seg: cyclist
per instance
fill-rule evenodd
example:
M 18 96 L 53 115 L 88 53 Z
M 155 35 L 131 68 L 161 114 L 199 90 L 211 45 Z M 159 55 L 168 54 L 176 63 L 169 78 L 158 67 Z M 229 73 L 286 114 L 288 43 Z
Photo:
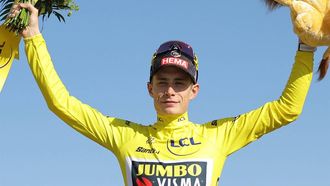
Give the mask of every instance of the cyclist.
M 153 56 L 148 87 L 148 91 L 154 102 L 154 106 L 157 113 L 157 121 L 151 125 L 143 125 L 122 119 L 106 116 L 70 95 L 58 76 L 54 68 L 46 46 L 45 41 L 39 31 L 38 22 L 38 11 L 31 4 L 19 4 L 14 6 L 10 16 L 14 16 L 22 8 L 27 8 L 31 14 L 29 26 L 21 33 L 24 38 L 27 58 L 34 76 L 51 111 L 74 129 L 113 152 L 119 161 L 125 185 L 186 185 L 213 186 L 217 184 L 225 161 L 229 155 L 266 134 L 295 120 L 301 112 L 312 78 L 314 48 L 299 42 L 299 44 L 291 74 L 284 90 L 279 99 L 265 104 L 256 109 L 236 117 L 225 118 L 198 124 L 189 121 L 187 112 L 190 101 L 196 97 L 199 91 L 198 76 L 198 60 L 191 46 L 181 41 L 170 41 L 161 45 Z

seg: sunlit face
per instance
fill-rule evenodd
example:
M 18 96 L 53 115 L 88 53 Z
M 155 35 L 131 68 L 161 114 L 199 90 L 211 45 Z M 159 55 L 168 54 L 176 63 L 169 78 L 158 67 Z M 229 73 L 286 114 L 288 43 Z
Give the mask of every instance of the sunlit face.
M 166 66 L 168 67 L 163 67 L 152 77 L 152 82 L 148 83 L 148 90 L 150 95 L 154 101 L 154 106 L 158 114 L 165 115 L 183 114 L 187 111 L 190 101 L 196 97 L 198 93 L 199 89 L 199 85 L 193 83 L 189 75 L 182 70 L 176 67 L 172 66 Z

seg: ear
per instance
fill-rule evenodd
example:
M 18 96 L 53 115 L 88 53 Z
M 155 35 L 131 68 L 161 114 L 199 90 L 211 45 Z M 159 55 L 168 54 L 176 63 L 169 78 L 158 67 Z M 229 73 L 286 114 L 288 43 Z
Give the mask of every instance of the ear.
M 148 92 L 151 97 L 153 97 L 153 92 L 152 94 L 153 87 L 151 82 L 148 82 L 147 85 Z
M 192 86 L 190 100 L 194 99 L 198 94 L 200 89 L 200 87 L 198 83 L 197 83 L 193 85 Z

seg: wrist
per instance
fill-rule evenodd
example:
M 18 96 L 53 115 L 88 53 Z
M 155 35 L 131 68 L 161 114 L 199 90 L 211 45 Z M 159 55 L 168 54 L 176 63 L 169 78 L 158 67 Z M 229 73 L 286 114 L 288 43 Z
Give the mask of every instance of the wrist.
M 22 33 L 23 38 L 29 38 L 40 34 L 40 33 L 39 29 L 32 29 L 29 27 L 27 27 L 26 30 L 25 29 Z
M 300 41 L 299 42 L 298 47 L 298 51 L 310 52 L 314 52 L 318 49 L 317 48 L 306 44 Z

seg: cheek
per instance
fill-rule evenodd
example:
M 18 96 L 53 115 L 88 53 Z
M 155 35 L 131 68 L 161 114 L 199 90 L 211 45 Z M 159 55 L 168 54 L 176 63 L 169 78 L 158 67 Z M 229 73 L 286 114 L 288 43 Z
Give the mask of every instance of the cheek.
M 163 91 L 162 91 L 159 89 L 154 89 L 152 92 L 152 96 L 154 100 L 158 100 L 164 95 Z
M 154 85 L 150 84 L 148 86 L 148 91 L 150 95 L 150 96 L 154 97 L 157 96 L 157 95 L 159 91 L 158 87 Z
M 191 100 L 192 96 L 193 98 L 193 93 L 191 89 L 187 89 L 189 90 L 184 91 L 182 95 L 183 95 L 183 97 L 187 100 Z
M 188 103 L 190 100 L 190 94 L 188 93 L 181 93 L 183 94 L 178 94 L 178 95 L 184 104 Z

